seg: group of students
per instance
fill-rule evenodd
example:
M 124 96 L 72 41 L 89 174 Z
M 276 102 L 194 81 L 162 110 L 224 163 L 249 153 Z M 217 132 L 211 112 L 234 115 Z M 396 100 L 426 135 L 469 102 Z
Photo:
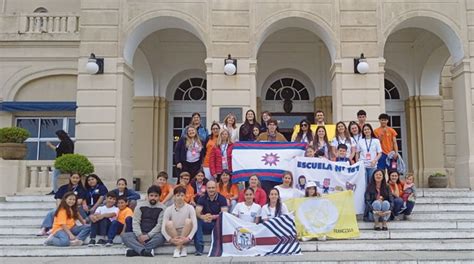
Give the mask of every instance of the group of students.
M 314 182 L 307 182 L 303 188 L 294 188 L 292 172 L 283 173 L 281 183 L 260 181 L 257 175 L 252 175 L 246 183 L 237 185 L 232 183 L 232 148 L 235 141 L 287 141 L 278 130 L 278 124 L 267 111 L 262 114 L 262 124 L 257 123 L 254 111 L 248 110 L 244 123 L 237 129 L 235 115 L 229 114 L 221 125 L 213 122 L 210 135 L 202 125 L 199 113 L 193 114 L 191 124 L 184 129 L 175 149 L 175 165 L 180 171 L 178 183 L 174 186 L 168 182 L 168 174 L 164 171 L 159 173 L 153 185 L 147 191 L 147 198 L 136 205 L 141 195 L 127 188 L 126 179 L 117 180 L 117 188 L 110 192 L 96 174 L 87 175 L 84 186 L 81 182 L 81 176 L 76 173 L 70 174 L 69 183 L 59 188 L 55 193 L 57 208 L 49 212 L 42 225 L 39 235 L 49 235 L 44 244 L 58 246 L 81 245 L 90 236 L 89 246 L 101 245 L 112 246 L 115 236 L 120 235 L 124 244 L 128 247 L 126 256 L 154 256 L 153 249 L 168 242 L 176 246 L 173 257 L 187 256 L 185 245 L 193 239 L 197 255 L 201 255 L 204 249 L 203 234 L 210 234 L 221 212 L 229 212 L 245 221 L 258 223 L 289 212 L 284 202 L 290 198 L 322 196 Z M 397 160 L 396 131 L 387 126 L 389 117 L 385 114 L 379 115 L 380 127 L 374 131 L 370 124 L 365 123 L 366 113 L 362 110 L 358 112 L 358 122 L 350 122 L 348 129 L 342 121 L 336 124 L 335 138 L 330 143 L 324 122 L 324 112 L 316 112 L 316 129 L 313 135 L 310 122 L 306 120 L 301 121 L 294 142 L 307 142 L 306 157 L 320 157 L 351 164 L 359 160 L 365 162 L 367 184 L 364 220 L 375 221 L 375 230 L 387 230 L 388 219 L 407 219 L 414 207 L 415 188 L 412 177 L 406 177 L 406 182 L 401 181 L 399 172 L 390 170 L 386 182 L 385 171 L 390 168 L 390 160 Z

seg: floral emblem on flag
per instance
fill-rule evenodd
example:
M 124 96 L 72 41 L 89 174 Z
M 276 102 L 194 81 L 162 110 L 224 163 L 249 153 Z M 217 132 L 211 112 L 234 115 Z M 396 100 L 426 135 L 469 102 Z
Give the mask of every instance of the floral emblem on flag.
M 273 154 L 273 153 L 268 154 L 267 152 L 263 157 L 262 155 L 262 160 L 260 161 L 264 162 L 264 165 L 268 165 L 270 166 L 274 165 L 276 166 L 279 161 L 280 158 L 277 153 Z

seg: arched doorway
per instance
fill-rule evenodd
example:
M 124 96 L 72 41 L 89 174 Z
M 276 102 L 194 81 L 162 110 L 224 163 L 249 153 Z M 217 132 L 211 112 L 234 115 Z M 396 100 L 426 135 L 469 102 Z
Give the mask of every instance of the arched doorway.
M 172 100 L 169 104 L 169 111 L 168 134 L 171 135 L 168 139 L 168 171 L 173 173 L 173 177 L 177 177 L 174 162 L 173 163 L 174 149 L 176 144 L 182 134 L 183 129 L 190 123 L 192 114 L 198 112 L 201 116 L 201 120 L 202 124 L 206 125 L 206 110 L 207 88 L 207 82 L 205 78 L 206 77 L 194 75 L 191 77 L 186 78 L 180 82 L 174 91 Z
M 275 22 L 280 26 L 265 38 L 259 48 L 257 56 L 258 67 L 257 76 L 257 93 L 260 97 L 260 103 L 259 112 L 270 111 L 272 115 L 279 123 L 279 130 L 290 140 L 294 125 L 305 119 L 314 122 L 314 115 L 317 99 L 331 96 L 331 82 L 329 76 L 329 71 L 331 63 L 331 55 L 323 40 L 319 35 L 322 29 L 314 30 L 315 25 L 310 25 L 301 19 L 287 19 Z
M 405 104 L 401 97 L 401 94 L 398 88 L 390 80 L 386 79 L 384 81 L 385 94 L 385 98 L 386 112 L 390 118 L 388 125 L 394 129 L 395 129 L 398 135 L 397 136 L 398 153 L 400 154 L 405 161 L 408 156 L 407 153 L 407 140 L 406 125 Z

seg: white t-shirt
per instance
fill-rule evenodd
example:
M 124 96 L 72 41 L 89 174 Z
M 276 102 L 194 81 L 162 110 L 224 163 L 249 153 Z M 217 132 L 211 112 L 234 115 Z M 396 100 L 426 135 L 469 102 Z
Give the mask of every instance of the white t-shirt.
M 241 202 L 237 204 L 236 205 L 232 212 L 232 214 L 243 220 L 247 222 L 255 223 L 255 219 L 260 216 L 261 212 L 261 206 L 255 203 L 253 203 L 250 207 L 246 205 L 245 206 L 245 202 Z
M 111 221 L 115 221 L 118 214 L 119 210 L 116 206 L 113 206 L 109 208 L 104 205 L 105 206 L 101 206 L 96 209 L 95 214 L 104 214 L 115 213 L 115 216 L 108 219 Z
M 366 168 L 373 168 L 375 167 L 370 165 L 371 161 L 375 159 L 377 155 L 377 154 L 382 152 L 380 141 L 376 138 L 366 139 L 364 138 L 359 141 L 360 157 L 359 159 L 363 161 Z M 377 164 L 375 164 L 376 168 Z
M 356 147 L 356 144 L 353 138 L 351 136 L 350 141 L 350 143 L 349 144 L 349 140 L 343 139 L 340 138 L 336 136 L 332 141 L 331 144 L 331 146 L 335 148 L 337 154 L 337 148 L 339 144 L 345 144 L 347 147 L 346 157 L 348 157 L 349 158 L 351 154 L 351 149 L 352 147 Z
M 262 219 L 271 219 L 275 217 L 275 208 L 270 207 L 268 206 L 270 205 L 266 204 L 262 207 L 261 214 Z M 281 205 L 281 215 L 287 214 L 289 213 L 287 207 L 283 202 Z
M 363 140 L 362 136 L 361 134 L 357 134 L 359 135 L 352 136 L 352 138 L 354 141 L 356 145 L 355 148 L 356 146 L 356 153 L 359 152 L 360 152 L 359 143 L 362 139 Z
M 235 129 L 232 127 L 227 127 L 224 123 L 223 128 L 228 130 L 229 131 L 229 135 L 232 142 L 233 143 L 238 142 L 239 140 L 239 129 L 237 126 Z
M 274 188 L 278 189 L 278 190 L 280 194 L 280 199 L 283 203 L 284 202 L 287 200 L 294 198 L 299 198 L 304 196 L 304 194 L 302 192 L 295 188 L 284 188 L 280 186 L 277 186 Z

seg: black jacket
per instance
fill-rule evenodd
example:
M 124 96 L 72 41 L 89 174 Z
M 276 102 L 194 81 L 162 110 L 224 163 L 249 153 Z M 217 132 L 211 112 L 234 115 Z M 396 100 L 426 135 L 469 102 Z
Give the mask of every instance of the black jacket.
M 186 145 L 186 137 L 181 137 L 178 141 L 175 147 L 175 152 L 174 159 L 176 164 L 181 163 L 182 163 L 187 160 L 186 159 L 187 150 Z M 200 162 L 201 164 L 203 160 L 206 153 L 206 148 L 204 144 L 200 153 L 199 163 Z
M 72 140 L 68 139 L 60 142 L 56 149 L 56 157 L 59 157 L 65 154 L 70 154 L 74 153 L 74 144 Z
M 377 201 L 377 192 L 375 186 L 376 185 L 370 184 L 367 188 L 366 192 L 365 193 L 365 206 L 364 217 L 366 217 L 370 214 L 368 213 L 373 211 L 372 204 L 376 199 Z M 383 198 L 385 200 L 389 202 L 390 204 L 390 210 L 394 209 L 393 208 L 393 200 L 394 202 L 393 196 L 388 185 L 384 183 L 381 188 L 380 194 Z

